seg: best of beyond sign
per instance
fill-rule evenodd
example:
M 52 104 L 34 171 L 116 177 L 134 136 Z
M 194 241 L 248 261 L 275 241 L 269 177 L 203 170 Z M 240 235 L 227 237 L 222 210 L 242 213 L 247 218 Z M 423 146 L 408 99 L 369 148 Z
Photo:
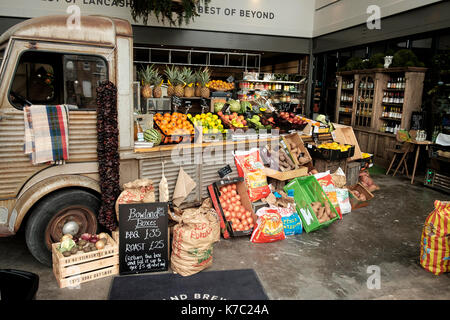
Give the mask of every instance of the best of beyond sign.
M 249 18 L 265 19 L 272 20 L 274 19 L 275 15 L 273 12 L 266 12 L 262 11 L 248 10 L 232 8 L 211 7 L 205 6 L 198 6 L 198 13 L 201 14 L 220 15 L 231 16 L 237 16 Z

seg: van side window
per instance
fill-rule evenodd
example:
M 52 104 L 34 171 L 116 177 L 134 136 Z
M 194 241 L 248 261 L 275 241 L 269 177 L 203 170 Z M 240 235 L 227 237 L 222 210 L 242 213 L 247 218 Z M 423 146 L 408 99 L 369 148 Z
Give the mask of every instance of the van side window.
M 103 59 L 94 56 L 72 55 L 65 55 L 63 60 L 64 76 L 64 96 L 67 104 L 80 106 L 81 108 L 96 109 L 96 89 L 102 81 L 107 80 L 107 70 L 106 63 Z
M 14 76 L 10 91 L 10 101 L 17 107 L 21 109 L 25 104 L 59 104 L 63 102 L 62 98 L 59 94 L 59 85 L 61 78 L 57 76 L 61 73 L 58 69 L 58 55 L 50 53 L 30 52 L 25 52 L 21 57 Z
M 9 94 L 10 101 L 16 108 L 21 109 L 26 105 L 39 104 L 51 105 L 62 104 L 68 104 L 71 110 L 96 109 L 96 89 L 99 83 L 108 79 L 106 61 L 100 57 L 84 55 L 76 55 L 50 52 L 30 51 L 26 51 L 21 56 L 14 75 Z

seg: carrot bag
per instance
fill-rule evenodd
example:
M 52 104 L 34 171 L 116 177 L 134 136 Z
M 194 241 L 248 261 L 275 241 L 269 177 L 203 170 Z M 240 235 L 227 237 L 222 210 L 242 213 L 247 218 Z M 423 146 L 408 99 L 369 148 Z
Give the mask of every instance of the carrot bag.
M 439 275 L 445 272 L 450 272 L 450 202 L 446 202 L 437 200 L 434 203 L 435 209 L 430 213 L 425 222 L 422 233 L 420 251 L 420 264 L 427 270 L 436 275 Z
M 273 242 L 286 239 L 285 238 L 284 228 L 281 215 L 276 208 L 262 207 L 256 213 L 257 217 L 256 225 L 251 236 L 250 241 L 254 243 L 266 243 Z
M 238 150 L 233 152 L 239 177 L 243 177 L 246 183 L 248 190 L 249 197 L 251 202 L 254 202 L 263 198 L 266 198 L 271 192 L 267 181 L 267 177 L 264 173 L 263 169 L 264 165 L 260 156 L 260 151 L 256 148 L 246 151 L 242 150 Z

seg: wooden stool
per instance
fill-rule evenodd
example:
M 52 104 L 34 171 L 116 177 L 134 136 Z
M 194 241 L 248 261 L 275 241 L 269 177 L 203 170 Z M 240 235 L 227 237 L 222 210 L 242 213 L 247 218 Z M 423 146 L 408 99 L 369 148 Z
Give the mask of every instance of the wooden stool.
M 397 156 L 398 155 L 403 154 L 403 155 L 393 174 L 394 177 L 395 175 L 403 163 L 404 167 L 402 168 L 402 172 L 403 174 L 406 169 L 406 174 L 407 178 L 409 176 L 407 164 L 406 159 L 407 159 L 407 155 L 412 151 L 413 147 L 414 146 L 410 143 L 405 142 L 400 148 L 391 149 L 387 149 L 388 152 L 393 152 L 394 156 L 391 162 L 387 171 L 386 170 L 386 175 L 388 175 Z

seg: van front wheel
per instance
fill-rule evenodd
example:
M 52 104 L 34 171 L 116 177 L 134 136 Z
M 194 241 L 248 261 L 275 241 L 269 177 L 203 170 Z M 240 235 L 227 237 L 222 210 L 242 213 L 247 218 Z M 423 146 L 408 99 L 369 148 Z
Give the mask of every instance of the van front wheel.
M 52 266 L 51 247 L 52 243 L 59 242 L 64 233 L 71 233 L 78 237 L 84 233 L 96 233 L 98 230 L 97 213 L 100 207 L 100 200 L 94 195 L 84 190 L 73 189 L 57 191 L 51 194 L 39 202 L 33 210 L 27 223 L 25 232 L 26 242 L 29 250 L 34 257 L 40 262 L 48 266 Z

